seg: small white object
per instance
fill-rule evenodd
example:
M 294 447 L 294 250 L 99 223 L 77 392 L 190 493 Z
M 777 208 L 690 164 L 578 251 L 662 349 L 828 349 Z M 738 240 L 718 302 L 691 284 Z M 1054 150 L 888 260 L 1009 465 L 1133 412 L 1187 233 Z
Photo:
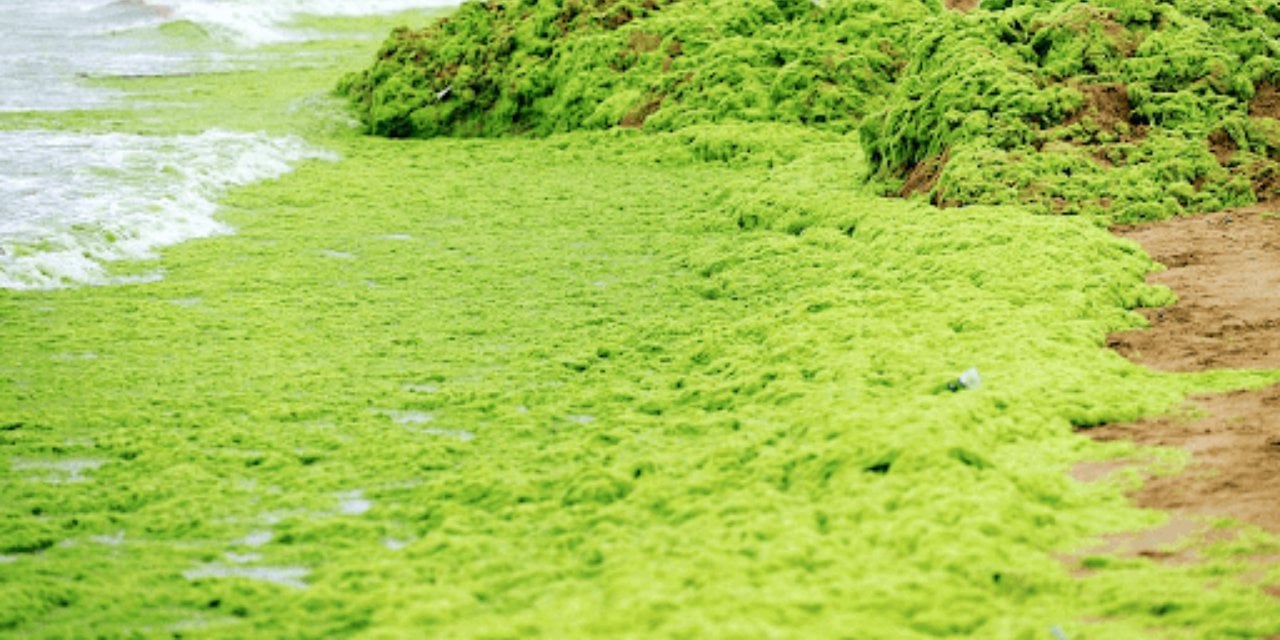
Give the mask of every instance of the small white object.
M 970 368 L 959 376 L 958 380 L 961 386 L 968 389 L 973 389 L 979 387 L 981 384 L 981 378 L 977 368 Z

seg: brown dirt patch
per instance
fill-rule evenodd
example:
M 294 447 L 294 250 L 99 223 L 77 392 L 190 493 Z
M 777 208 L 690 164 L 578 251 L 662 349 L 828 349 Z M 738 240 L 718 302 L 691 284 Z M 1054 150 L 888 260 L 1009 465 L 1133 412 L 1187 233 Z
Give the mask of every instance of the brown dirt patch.
M 1280 119 L 1280 87 L 1269 83 L 1264 83 L 1256 87 L 1255 94 L 1249 105 L 1249 115 L 1253 117 L 1266 117 Z
M 1265 203 L 1272 203 L 1280 199 L 1280 167 L 1273 160 L 1260 160 L 1250 164 L 1244 168 L 1244 174 L 1250 178 L 1256 196 L 1259 201 Z
M 1219 368 L 1280 368 L 1280 217 L 1264 217 L 1264 209 L 1255 208 L 1114 229 L 1119 235 L 1139 242 L 1155 260 L 1167 266 L 1168 270 L 1150 275 L 1149 281 L 1170 287 L 1180 296 L 1174 307 L 1142 310 L 1153 326 L 1149 329 L 1112 334 L 1107 344 L 1135 362 L 1166 371 L 1195 371 Z
M 1239 151 L 1239 147 L 1227 131 L 1220 129 L 1211 134 L 1208 139 L 1210 150 L 1215 157 L 1219 164 L 1225 167 L 1232 156 Z
M 946 0 L 944 4 L 949 9 L 961 12 L 968 12 L 977 8 L 980 3 L 980 0 Z
M 1120 123 L 1130 124 L 1132 115 L 1132 106 L 1129 100 L 1127 86 L 1121 83 L 1107 83 L 1103 84 L 1087 84 L 1076 87 L 1084 97 L 1084 103 L 1080 110 L 1073 114 L 1064 121 L 1064 126 L 1069 126 L 1088 119 L 1101 129 L 1116 132 Z M 1130 127 L 1130 135 L 1138 133 L 1139 129 Z M 1129 136 L 1121 136 L 1127 140 Z
M 1125 425 L 1111 425 L 1089 431 L 1089 435 L 1100 441 L 1131 440 L 1138 444 L 1184 448 L 1192 454 L 1192 462 L 1184 472 L 1175 476 L 1149 478 L 1134 495 L 1136 502 L 1144 506 L 1189 513 L 1232 518 L 1280 533 L 1280 386 L 1262 390 L 1193 398 L 1195 407 L 1207 414 L 1201 417 L 1177 416 L 1156 418 Z
M 949 152 L 945 152 L 939 155 L 928 158 L 918 163 L 908 172 L 906 180 L 899 193 L 899 197 L 907 197 L 916 194 L 928 194 L 934 191 L 949 159 Z M 939 198 L 935 196 L 935 205 Z
M 1167 564 L 1183 565 L 1194 564 L 1204 560 L 1201 551 L 1205 545 L 1234 540 L 1236 533 L 1216 528 L 1207 519 L 1175 513 L 1165 524 L 1146 530 L 1116 534 L 1104 537 L 1099 545 L 1060 556 L 1060 560 L 1074 568 L 1074 574 L 1080 577 L 1088 576 L 1093 572 L 1085 566 L 1083 561 L 1091 556 L 1141 557 L 1160 561 Z
M 1267 218 L 1268 207 L 1260 207 L 1115 229 L 1116 234 L 1135 240 L 1168 270 L 1150 276 L 1150 281 L 1171 287 L 1181 298 L 1173 308 L 1143 310 L 1153 327 L 1110 336 L 1109 344 L 1134 361 L 1161 370 L 1188 371 L 1218 368 L 1280 369 L 1280 218 Z M 1102 426 L 1084 432 L 1098 441 L 1128 440 L 1144 446 L 1180 447 L 1192 455 L 1188 468 L 1178 475 L 1149 477 L 1132 496 L 1138 506 L 1174 512 L 1164 527 L 1114 536 L 1086 554 L 1142 556 L 1168 563 L 1195 563 L 1201 561 L 1200 550 L 1207 544 L 1233 539 L 1239 530 L 1214 527 L 1211 518 L 1229 518 L 1280 533 L 1280 386 L 1265 389 L 1191 398 L 1186 411 L 1129 424 Z M 1081 464 L 1071 474 L 1080 481 L 1096 481 L 1140 461 L 1101 461 Z M 1255 557 L 1249 561 L 1259 568 L 1276 566 L 1279 557 Z M 1280 587 L 1262 584 L 1264 591 L 1280 599 Z M 1065 561 L 1077 567 L 1078 557 L 1066 557 Z
M 665 94 L 653 96 L 634 108 L 624 116 L 619 124 L 623 127 L 632 128 L 638 128 L 642 127 L 647 118 L 658 110 L 661 106 L 665 99 Z
M 663 41 L 662 35 L 637 31 L 631 34 L 628 41 L 628 48 L 633 52 L 642 54 L 658 50 L 661 46 Z

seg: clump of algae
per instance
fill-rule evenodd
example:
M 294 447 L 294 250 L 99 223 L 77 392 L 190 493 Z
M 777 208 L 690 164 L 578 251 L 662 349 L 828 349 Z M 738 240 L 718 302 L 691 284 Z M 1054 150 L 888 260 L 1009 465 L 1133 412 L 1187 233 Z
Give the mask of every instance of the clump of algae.
M 1154 0 L 1043 1 L 1023 2 L 988 0 L 968 14 L 942 14 L 932 17 L 888 101 L 861 123 L 861 135 L 876 177 L 892 191 L 927 194 L 936 204 L 1017 203 L 1045 212 L 1092 214 L 1111 221 L 1152 220 L 1183 213 L 1208 211 L 1274 198 L 1277 150 L 1271 132 L 1276 129 L 1275 88 L 1279 75 L 1280 5 L 1270 0 L 1223 0 L 1212 2 L 1158 2 Z
M 345 77 L 339 90 L 350 96 L 369 132 L 393 137 L 488 136 L 525 132 L 539 134 L 620 126 L 670 131 L 692 124 L 727 121 L 802 123 L 845 131 L 855 125 L 871 98 L 885 91 L 897 72 L 907 28 L 938 8 L 936 1 L 834 0 L 818 4 L 807 0 L 645 0 L 567 0 L 531 2 L 492 0 L 465 3 L 449 17 L 423 29 L 399 29 L 390 36 L 370 69 Z
M 868 164 L 853 138 L 783 124 L 706 123 L 667 133 L 581 132 L 538 139 L 388 141 L 318 124 L 326 73 L 281 67 L 211 78 L 139 80 L 143 100 L 167 96 L 173 116 L 121 116 L 124 128 L 191 127 L 266 113 L 272 130 L 296 132 L 344 157 L 230 194 L 225 215 L 238 234 L 174 247 L 163 260 L 166 279 L 146 285 L 0 294 L 0 590 L 0 632 L 25 637 L 144 636 L 248 637 L 689 637 L 1044 638 L 1056 627 L 1072 638 L 1263 637 L 1280 633 L 1280 611 L 1257 586 L 1241 581 L 1240 558 L 1277 549 L 1262 535 L 1198 567 L 1092 553 L 1077 567 L 1058 560 L 1106 533 L 1155 523 L 1159 517 L 1131 508 L 1117 484 L 1077 485 L 1063 473 L 1077 459 L 1117 452 L 1075 436 L 1075 429 L 1167 410 L 1189 390 L 1264 382 L 1266 375 L 1176 376 L 1143 371 L 1103 347 L 1105 333 L 1141 323 L 1131 308 L 1170 301 L 1170 292 L 1142 283 L 1152 265 L 1137 248 L 1080 219 L 1040 216 L 1017 206 L 948 210 L 874 196 L 860 184 Z M 982 387 L 952 394 L 944 383 L 970 366 L 982 370 Z
M 1253 203 L 1280 195 L 1280 70 L 1277 66 L 1280 5 L 1273 0 L 1160 1 L 1156 0 L 987 0 L 970 12 L 947 11 L 939 2 L 724 0 L 627 2 L 618 0 L 512 1 L 467 2 L 452 16 L 422 29 L 399 29 L 385 42 L 373 66 L 341 82 L 369 133 L 394 137 L 485 136 L 631 127 L 660 132 L 725 121 L 798 123 L 834 131 L 859 130 L 870 161 L 869 177 L 887 193 L 923 193 L 938 205 L 1021 204 L 1042 212 L 1091 215 L 1105 221 L 1137 221 Z

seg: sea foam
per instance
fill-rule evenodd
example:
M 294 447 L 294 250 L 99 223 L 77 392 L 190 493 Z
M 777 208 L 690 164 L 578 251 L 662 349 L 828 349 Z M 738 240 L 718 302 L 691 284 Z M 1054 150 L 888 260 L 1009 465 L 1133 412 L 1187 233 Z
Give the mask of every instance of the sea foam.
M 360 2 L 345 0 L 277 0 L 268 3 L 255 0 L 227 0 L 220 2 L 205 0 L 170 0 L 151 4 L 173 19 L 187 20 L 229 37 L 242 46 L 253 46 L 310 39 L 310 35 L 290 28 L 290 23 L 300 16 L 307 15 L 333 17 L 347 17 L 389 14 L 416 9 L 441 8 L 459 5 L 462 0 L 364 0 Z
M 295 138 L 213 130 L 198 135 L 155 137 L 121 134 L 85 134 L 43 131 L 0 131 L 0 256 L 0 287 L 14 289 L 48 289 L 80 284 L 107 284 L 121 281 L 108 275 L 105 262 L 153 258 L 157 249 L 191 239 L 227 233 L 230 228 L 216 219 L 217 201 L 227 188 L 279 177 L 301 161 L 311 159 L 337 160 L 331 153 L 316 149 Z

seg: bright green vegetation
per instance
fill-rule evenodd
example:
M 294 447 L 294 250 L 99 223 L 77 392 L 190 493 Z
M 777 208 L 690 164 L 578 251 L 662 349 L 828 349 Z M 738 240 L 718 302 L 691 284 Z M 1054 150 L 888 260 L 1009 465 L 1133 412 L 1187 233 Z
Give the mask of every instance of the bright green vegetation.
M 1275 87 L 1280 75 L 1280 4 L 1270 0 L 1175 1 L 1133 0 L 988 2 L 972 15 L 943 14 L 927 27 L 888 103 L 862 124 L 862 139 L 878 176 L 891 180 L 916 172 L 905 188 L 929 192 L 934 202 L 950 204 L 1020 203 L 1054 213 L 1086 213 L 1123 221 L 1165 218 L 1180 213 L 1209 211 L 1275 197 L 1280 107 Z
M 1280 190 L 1280 44 L 1280 4 L 1274 0 L 1042 0 L 1034 1 L 988 0 L 966 15 L 932 1 L 651 0 L 640 4 L 616 0 L 468 2 L 451 18 L 425 28 L 398 30 L 388 39 L 371 67 L 342 81 L 369 133 L 393 137 L 478 136 L 632 127 L 661 132 L 712 122 L 795 122 L 838 132 L 860 127 L 872 179 L 886 193 L 926 193 L 935 205 L 1021 204 L 1039 212 L 1090 214 L 1106 222 L 1156 219 L 1273 199 Z
M 490 136 L 514 133 L 548 133 L 622 126 L 668 131 L 694 124 L 725 121 L 801 123 L 838 130 L 849 130 L 865 112 L 868 99 L 886 91 L 895 74 L 908 28 L 936 9 L 936 3 L 913 0 L 834 0 L 817 5 L 809 0 L 710 0 L 686 3 L 676 0 L 545 0 L 538 2 L 468 2 L 449 18 L 426 28 L 397 30 L 384 45 L 371 69 L 347 77 L 342 84 L 370 133 L 394 137 Z
M 366 58 L 333 54 L 327 71 L 265 66 L 260 72 L 132 82 L 144 103 L 167 95 L 172 110 L 113 114 L 117 130 L 185 132 L 215 125 L 297 133 L 343 156 L 231 194 L 224 203 L 237 235 L 187 243 L 127 270 L 164 270 L 156 284 L 0 295 L 0 635 L 23 637 L 669 637 L 1046 638 L 1057 625 L 1072 638 L 1263 637 L 1280 633 L 1280 610 L 1247 566 L 1251 555 L 1280 552 L 1276 539 L 1255 531 L 1214 549 L 1201 565 L 1177 566 L 1087 552 L 1105 534 L 1160 522 L 1122 497 L 1135 477 L 1084 486 L 1065 475 L 1075 461 L 1134 453 L 1076 436 L 1074 429 L 1170 410 L 1189 392 L 1268 384 L 1271 373 L 1155 374 L 1104 348 L 1105 333 L 1141 324 L 1132 307 L 1169 302 L 1170 292 L 1142 284 L 1152 264 L 1138 249 L 1081 218 L 1039 216 L 1019 207 L 938 210 L 923 203 L 877 198 L 861 185 L 867 168 L 856 138 L 780 124 L 701 124 L 669 133 L 581 132 L 535 139 L 397 141 L 362 137 L 335 122 L 329 80 Z M 971 365 L 982 371 L 982 387 L 951 393 L 945 384 Z

